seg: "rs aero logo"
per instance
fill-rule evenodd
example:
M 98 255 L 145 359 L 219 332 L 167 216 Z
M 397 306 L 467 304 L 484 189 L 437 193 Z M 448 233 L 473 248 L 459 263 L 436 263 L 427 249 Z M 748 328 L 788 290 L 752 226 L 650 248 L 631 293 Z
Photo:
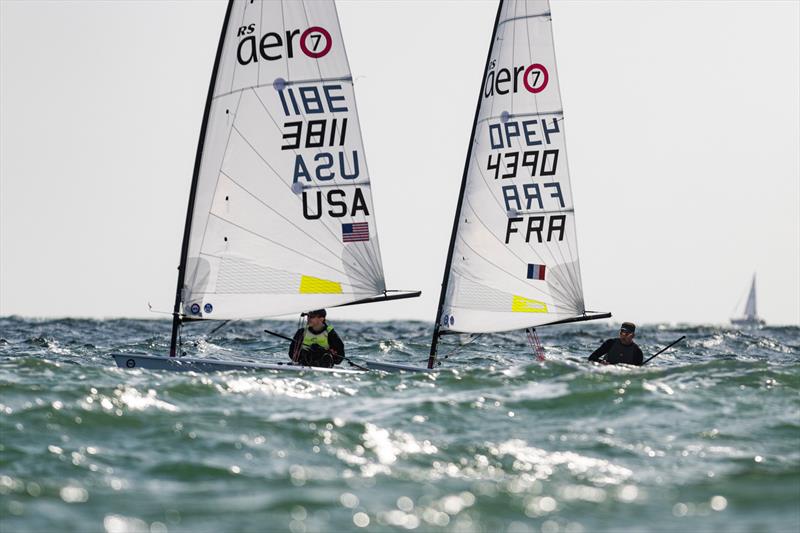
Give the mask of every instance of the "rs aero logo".
M 487 98 L 495 94 L 504 95 L 510 92 L 516 93 L 524 88 L 529 92 L 535 94 L 542 92 L 547 87 L 549 80 L 549 74 L 545 66 L 539 63 L 517 66 L 510 69 L 505 67 L 495 70 L 497 60 L 492 60 L 483 87 L 483 97 Z
M 241 66 L 260 61 L 276 61 L 284 58 L 292 59 L 298 52 L 315 59 L 323 57 L 332 49 L 332 39 L 330 34 L 325 28 L 318 26 L 309 27 L 303 31 L 299 29 L 287 30 L 283 33 L 269 32 L 257 37 L 255 33 L 255 24 L 238 27 L 237 38 L 241 38 L 237 48 L 237 59 Z

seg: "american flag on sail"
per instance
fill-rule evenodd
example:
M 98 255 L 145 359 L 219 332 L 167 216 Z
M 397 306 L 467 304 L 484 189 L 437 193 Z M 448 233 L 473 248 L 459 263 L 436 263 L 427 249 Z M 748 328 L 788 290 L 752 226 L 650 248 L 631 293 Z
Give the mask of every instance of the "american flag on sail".
M 365 241 L 369 241 L 369 233 L 368 222 L 356 222 L 352 223 L 346 223 L 342 224 L 342 238 L 344 243 L 352 242 Z

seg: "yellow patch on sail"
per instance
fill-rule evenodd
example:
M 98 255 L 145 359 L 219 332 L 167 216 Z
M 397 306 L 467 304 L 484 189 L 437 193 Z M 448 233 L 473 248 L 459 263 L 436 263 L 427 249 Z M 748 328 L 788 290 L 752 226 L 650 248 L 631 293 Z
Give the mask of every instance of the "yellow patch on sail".
M 548 311 L 546 303 L 536 300 L 525 298 L 514 294 L 512 302 L 512 312 L 542 313 L 547 313 Z
M 302 275 L 300 284 L 299 293 L 302 294 L 338 294 L 342 293 L 341 283 L 314 277 Z

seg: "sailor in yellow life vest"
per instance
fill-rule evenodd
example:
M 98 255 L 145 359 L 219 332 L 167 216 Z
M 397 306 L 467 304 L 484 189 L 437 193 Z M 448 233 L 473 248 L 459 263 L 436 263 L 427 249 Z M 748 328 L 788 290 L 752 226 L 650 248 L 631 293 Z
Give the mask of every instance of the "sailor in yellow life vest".
M 294 336 L 289 349 L 289 355 L 292 361 L 306 366 L 325 367 L 329 368 L 341 363 L 344 359 L 345 353 L 344 344 L 332 326 L 328 325 L 326 321 L 326 313 L 324 309 L 307 312 L 307 324 L 305 328 L 298 329 Z

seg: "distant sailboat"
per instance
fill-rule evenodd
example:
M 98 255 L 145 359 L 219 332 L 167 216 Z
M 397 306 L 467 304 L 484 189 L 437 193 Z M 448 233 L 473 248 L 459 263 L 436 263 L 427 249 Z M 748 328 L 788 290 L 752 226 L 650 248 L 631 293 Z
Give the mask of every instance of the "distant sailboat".
M 547 0 L 506 0 L 500 2 L 480 91 L 447 255 L 427 370 L 435 368 L 439 338 L 448 334 L 477 334 L 526 329 L 533 348 L 539 347 L 533 328 L 610 317 L 610 313 L 591 312 L 585 309 L 578 252 L 574 207 L 566 155 L 565 128 L 553 42 L 550 6 Z M 370 369 L 420 371 L 420 367 L 368 361 Z
M 738 318 L 732 318 L 731 323 L 736 326 L 753 327 L 764 325 L 765 321 L 758 317 L 757 311 L 756 292 L 756 276 L 754 272 L 746 304 L 744 310 L 743 316 Z
M 352 79 L 334 1 L 309 1 L 230 0 L 226 11 L 201 128 L 184 231 L 173 316 L 170 357 L 123 354 L 113 354 L 119 367 L 182 370 L 222 370 L 241 368 L 309 369 L 284 363 L 268 364 L 179 358 L 179 333 L 184 322 L 277 316 L 317 309 L 419 296 L 419 291 L 387 291 L 378 241 L 369 170 L 366 165 Z

